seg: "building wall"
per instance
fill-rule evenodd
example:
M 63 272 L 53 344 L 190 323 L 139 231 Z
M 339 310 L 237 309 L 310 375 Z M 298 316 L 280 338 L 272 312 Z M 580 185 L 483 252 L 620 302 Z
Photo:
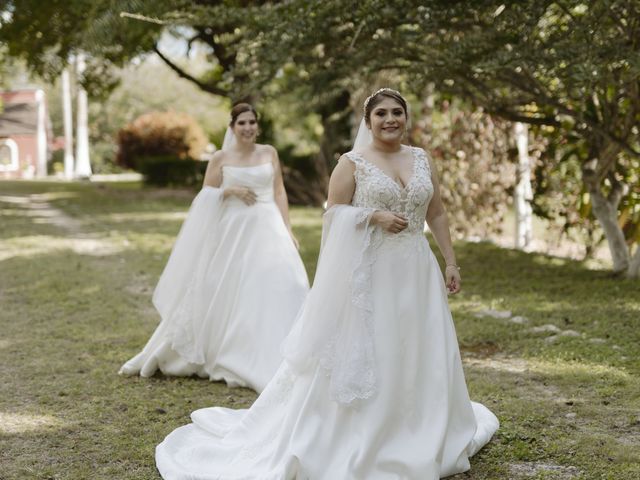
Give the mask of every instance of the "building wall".
M 0 96 L 2 97 L 4 103 L 35 103 L 36 99 L 36 89 L 25 89 L 25 90 L 21 90 L 0 92 Z
M 15 135 L 10 138 L 14 141 L 18 151 L 18 166 L 17 170 L 6 170 L 0 169 L 0 178 L 5 179 L 10 179 L 33 178 L 35 174 L 37 166 L 37 157 L 38 153 L 37 146 L 37 140 L 35 135 Z M 0 144 L 4 143 L 6 139 L 0 139 Z
M 37 176 L 42 176 L 46 175 L 46 159 L 47 153 L 46 149 L 39 154 L 43 157 L 38 165 L 39 152 L 38 151 L 38 132 L 37 130 L 32 133 L 13 133 L 8 137 L 3 137 L 0 131 L 0 146 L 9 138 L 16 143 L 11 146 L 17 146 L 18 152 L 18 169 L 0 166 L 0 179 L 28 179 Z M 37 104 L 38 100 L 38 94 L 43 95 L 41 91 L 37 89 L 27 89 L 23 90 L 7 91 L 0 92 L 0 96 L 5 107 L 12 104 Z M 44 132 L 45 138 L 44 142 L 48 143 L 47 137 L 49 133 L 46 128 L 46 116 L 43 123 L 41 118 L 38 121 L 38 127 Z

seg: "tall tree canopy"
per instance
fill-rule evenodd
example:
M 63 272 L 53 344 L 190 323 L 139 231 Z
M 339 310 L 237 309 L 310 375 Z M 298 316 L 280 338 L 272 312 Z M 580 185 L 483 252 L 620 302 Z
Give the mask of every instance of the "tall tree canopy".
M 640 249 L 631 257 L 629 245 L 640 240 L 640 61 L 640 3 L 630 0 L 600 0 L 595 2 L 534 0 L 518 2 L 485 1 L 461 2 L 403 0 L 391 3 L 375 0 L 356 2 L 327 1 L 319 5 L 299 0 L 271 5 L 253 42 L 253 58 L 260 58 L 273 67 L 260 69 L 266 77 L 272 76 L 279 66 L 293 61 L 304 74 L 304 82 L 335 84 L 350 78 L 372 79 L 384 72 L 399 75 L 417 92 L 432 82 L 438 91 L 464 97 L 506 119 L 544 126 L 557 132 L 557 138 L 571 143 L 568 153 L 579 157 L 582 167 L 582 181 L 593 212 L 604 231 L 612 254 L 615 271 L 637 276 L 640 269 Z
M 419 95 L 428 84 L 443 94 L 460 96 L 501 117 L 544 127 L 567 145 L 559 159 L 578 158 L 581 166 L 581 178 L 588 205 L 606 235 L 616 272 L 640 274 L 640 247 L 632 257 L 631 245 L 640 241 L 640 131 L 640 4 L 633 0 L 599 0 L 591 2 L 572 0 L 525 0 L 518 2 L 487 0 L 453 2 L 438 0 L 426 3 L 416 0 L 383 1 L 377 0 L 309 2 L 305 0 L 271 1 L 162 0 L 155 2 L 116 0 L 23 1 L 5 2 L 0 39 L 9 45 L 9 54 L 26 56 L 35 67 L 53 66 L 74 47 L 86 49 L 105 62 L 121 63 L 143 52 L 155 52 L 180 75 L 196 83 L 202 90 L 236 99 L 281 91 L 300 92 L 300 108 L 318 112 L 325 130 L 317 168 L 325 177 L 336 153 L 347 149 L 353 98 L 385 77 Z M 175 64 L 157 47 L 161 32 L 168 29 L 186 37 L 190 45 L 207 45 L 212 67 L 196 76 Z

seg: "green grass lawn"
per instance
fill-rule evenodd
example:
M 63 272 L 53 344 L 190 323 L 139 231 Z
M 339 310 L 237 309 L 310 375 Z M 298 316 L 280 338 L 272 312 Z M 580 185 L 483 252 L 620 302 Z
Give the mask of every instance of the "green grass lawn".
M 254 392 L 194 378 L 123 378 L 116 374 L 119 366 L 142 347 L 159 321 L 149 300 L 191 199 L 193 192 L 145 189 L 136 184 L 78 184 L 0 181 L 0 479 L 159 479 L 154 463 L 154 448 L 171 430 L 188 422 L 191 410 L 214 405 L 246 407 L 256 398 Z M 480 480 L 515 479 L 640 479 L 640 282 L 610 279 L 606 271 L 591 270 L 578 262 L 502 249 L 487 243 L 456 245 L 463 276 L 463 292 L 451 300 L 471 397 L 488 405 L 503 423 L 493 441 L 472 460 L 472 471 L 454 478 Z M 309 274 L 312 278 L 320 240 L 321 213 L 318 209 L 293 208 L 291 216 Z

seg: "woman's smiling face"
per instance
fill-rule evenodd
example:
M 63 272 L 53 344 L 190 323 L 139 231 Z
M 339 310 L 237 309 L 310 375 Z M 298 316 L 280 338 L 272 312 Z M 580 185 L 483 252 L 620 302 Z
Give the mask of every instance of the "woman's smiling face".
M 407 122 L 406 114 L 402 105 L 392 98 L 386 97 L 376 105 L 372 110 L 369 120 L 369 124 L 373 137 L 386 143 L 393 142 L 399 142 L 404 135 Z
M 258 129 L 257 119 L 254 113 L 250 111 L 246 111 L 238 115 L 238 116 L 232 128 L 238 142 L 255 142 L 256 140 Z

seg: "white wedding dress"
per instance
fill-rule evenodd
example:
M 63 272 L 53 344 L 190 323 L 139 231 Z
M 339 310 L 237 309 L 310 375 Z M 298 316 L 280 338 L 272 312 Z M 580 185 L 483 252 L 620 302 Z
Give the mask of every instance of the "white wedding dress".
M 150 376 L 158 369 L 167 375 L 180 376 L 197 375 L 215 380 L 224 380 L 231 386 L 246 386 L 260 392 L 274 375 L 282 360 L 280 345 L 290 330 L 308 290 L 308 280 L 303 264 L 274 201 L 272 164 L 265 164 L 249 167 L 223 166 L 223 181 L 220 188 L 204 187 L 194 200 L 154 294 L 153 301 L 163 320 L 142 351 L 122 366 L 120 374 Z M 235 185 L 249 186 L 257 194 L 257 203 L 248 206 L 234 196 L 223 201 L 222 189 Z
M 413 147 L 414 172 L 405 189 L 354 151 L 346 155 L 355 163 L 356 190 L 351 206 L 334 206 L 324 215 L 323 244 L 314 283 L 295 326 L 283 346 L 284 361 L 275 376 L 250 409 L 205 408 L 192 413 L 192 424 L 175 429 L 156 449 L 156 465 L 165 480 L 434 480 L 470 469 L 469 458 L 488 442 L 498 427 L 498 420 L 485 406 L 469 401 L 456 336 L 441 272 L 422 230 L 433 188 L 425 151 Z M 409 227 L 400 234 L 390 234 L 367 223 L 373 209 L 392 210 L 409 218 Z

